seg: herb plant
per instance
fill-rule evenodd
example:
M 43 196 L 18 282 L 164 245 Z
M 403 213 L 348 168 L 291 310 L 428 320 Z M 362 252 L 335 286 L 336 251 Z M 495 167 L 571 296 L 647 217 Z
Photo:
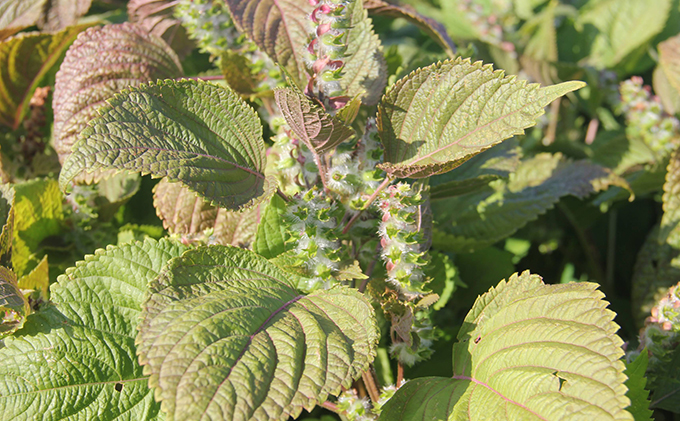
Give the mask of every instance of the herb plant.
M 679 7 L 677 1 L 661 0 L 652 8 L 638 0 L 541 1 L 411 0 L 405 5 L 379 0 L 172 0 L 90 1 L 0 0 L 0 145 L 2 149 L 0 203 L 0 420 L 36 419 L 113 420 L 444 420 L 673 419 L 680 410 L 680 312 L 678 248 L 680 145 Z M 616 230 L 619 218 L 640 227 L 632 231 Z

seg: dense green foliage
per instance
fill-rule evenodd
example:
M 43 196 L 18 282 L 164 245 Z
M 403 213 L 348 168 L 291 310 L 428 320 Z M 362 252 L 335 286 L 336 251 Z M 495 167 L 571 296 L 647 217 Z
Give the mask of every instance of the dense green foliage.
M 484 420 L 675 420 L 680 413 L 680 0 L 129 0 L 0 0 L 0 420 L 314 420 L 331 421 Z

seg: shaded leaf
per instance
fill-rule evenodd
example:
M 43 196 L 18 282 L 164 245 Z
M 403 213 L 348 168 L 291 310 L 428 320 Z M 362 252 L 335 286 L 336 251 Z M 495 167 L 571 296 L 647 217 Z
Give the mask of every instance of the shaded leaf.
M 260 219 L 260 205 L 239 212 L 235 212 L 213 206 L 179 183 L 171 183 L 164 179 L 159 182 L 154 188 L 154 206 L 159 217 L 163 221 L 163 225 L 170 233 L 181 234 L 190 239 L 192 234 L 199 234 L 208 229 L 212 229 L 211 237 L 215 244 L 230 245 L 242 247 L 248 247 L 254 240 L 257 225 Z
M 35 310 L 35 304 L 40 303 L 46 303 L 49 299 L 48 288 L 49 290 L 49 268 L 47 255 L 45 255 L 35 268 L 18 280 L 18 286 L 24 295 L 31 299 L 30 303 Z
M 108 104 L 100 108 L 101 116 L 93 121 L 83 132 L 72 153 L 66 161 L 60 175 L 60 185 L 66 189 L 75 177 L 84 172 L 91 173 L 96 170 L 114 169 L 132 172 L 150 173 L 155 177 L 168 177 L 169 181 L 180 181 L 190 189 L 217 206 L 237 210 L 250 206 L 266 198 L 275 184 L 264 178 L 265 152 L 260 121 L 256 113 L 232 91 L 206 82 L 186 80 L 180 81 L 167 80 L 142 85 L 125 91 L 108 100 Z
M 671 6 L 671 0 L 657 0 L 652 8 L 645 1 L 633 0 L 598 0 L 589 2 L 580 10 L 581 14 L 577 22 L 582 25 L 590 24 L 597 28 L 598 32 L 593 41 L 588 61 L 599 68 L 605 68 L 612 67 L 618 64 L 632 52 L 646 43 L 663 29 Z
M 298 86 L 305 86 L 308 79 L 306 60 L 306 50 L 309 34 L 309 16 L 313 9 L 309 2 L 293 0 L 224 0 L 238 29 L 245 34 L 263 51 L 274 61 L 280 64 L 291 75 Z
M 148 34 L 139 26 L 126 23 L 118 25 L 107 25 L 103 27 L 91 28 L 84 32 L 69 49 L 57 75 L 53 99 L 54 119 L 54 145 L 61 163 L 63 164 L 78 136 L 92 119 L 98 116 L 97 110 L 106 100 L 122 89 L 159 78 L 173 78 L 182 75 L 181 65 L 175 53 L 160 38 Z
M 432 202 L 432 207 L 439 229 L 447 235 L 435 236 L 434 245 L 450 251 L 468 252 L 490 245 L 511 235 L 526 224 L 553 207 L 562 196 L 569 195 L 584 198 L 593 193 L 606 189 L 612 185 L 627 187 L 625 181 L 605 168 L 585 160 L 572 162 L 562 160 L 561 154 L 547 154 L 543 153 L 522 162 L 517 171 L 511 174 L 508 180 L 496 180 L 488 186 L 470 193 Z
M 275 257 L 286 251 L 285 243 L 286 237 L 287 225 L 284 221 L 283 217 L 286 212 L 287 207 L 285 202 L 279 195 L 273 195 L 270 202 L 265 208 L 257 228 L 257 232 L 253 246 L 253 250 L 266 258 L 270 259 Z
M 248 95 L 254 93 L 258 85 L 258 79 L 251 73 L 250 64 L 250 60 L 244 56 L 232 50 L 228 50 L 223 52 L 219 63 L 221 71 L 228 85 L 236 92 L 243 95 Z
M 409 5 L 400 5 L 387 2 L 383 0 L 364 0 L 364 7 L 368 10 L 369 14 L 394 18 L 403 18 L 416 25 L 439 44 L 446 52 L 449 56 L 453 56 L 456 50 L 456 46 L 449 36 L 444 25 L 434 19 L 430 18 L 419 13 Z
M 487 185 L 494 180 L 502 178 L 508 178 L 510 173 L 515 171 L 520 164 L 521 154 L 521 149 L 517 140 L 508 140 L 475 156 L 453 171 L 434 177 L 430 181 L 430 194 L 432 200 L 436 200 L 472 192 Z
M 680 222 L 680 151 L 675 150 L 671 155 L 667 169 L 666 180 L 663 186 L 663 216 L 661 222 L 661 226 L 659 234 L 659 242 L 666 242 L 672 231 L 675 230 Z
M 360 96 L 362 103 L 371 106 L 377 104 L 387 83 L 387 67 L 380 40 L 373 30 L 372 22 L 364 9 L 363 0 L 353 0 L 349 5 L 348 13 L 350 21 L 349 28 L 347 32 L 347 49 L 340 84 L 345 94 L 350 97 Z
M 15 214 L 14 208 L 15 200 L 15 193 L 13 188 L 8 184 L 4 184 L 0 186 L 0 224 L 2 224 L 2 228 L 0 232 L 0 266 L 11 267 L 13 234 Z
M 579 418 L 633 420 L 632 415 L 624 409 L 631 403 L 625 395 L 622 341 L 616 334 L 618 327 L 613 321 L 615 313 L 606 309 L 608 305 L 594 283 L 575 283 L 559 285 L 545 285 L 539 277 L 528 272 L 514 275 L 477 299 L 458 334 L 458 341 L 454 346 L 452 378 L 429 377 L 412 380 L 402 387 L 384 407 L 380 420 L 446 419 L 467 420 L 496 419 L 514 419 L 531 420 L 563 418 L 568 405 Z
M 127 5 L 127 13 L 130 22 L 138 24 L 148 32 L 165 40 L 180 57 L 182 57 L 189 53 L 195 46 L 194 41 L 190 40 L 185 29 L 179 20 L 174 18 L 173 13 L 177 2 L 173 0 L 130 0 Z
M 667 361 L 659 362 L 653 367 L 654 373 L 651 377 L 650 388 L 652 392 L 650 407 L 654 409 L 658 408 L 667 410 L 676 413 L 680 413 L 680 350 L 677 348 L 670 352 L 670 359 Z
M 394 84 L 388 91 L 379 104 L 378 128 L 385 151 L 385 163 L 380 165 L 384 170 L 398 177 L 420 178 L 447 172 L 484 150 L 514 135 L 523 134 L 525 129 L 534 125 L 537 118 L 544 113 L 544 107 L 560 96 L 584 86 L 583 82 L 569 82 L 541 88 L 536 84 L 528 84 L 513 76 L 505 77 L 503 71 L 494 71 L 490 65 L 483 66 L 481 62 L 474 63 L 460 59 L 448 60 L 416 71 Z
M 354 130 L 344 124 L 340 117 L 332 117 L 320 106 L 315 103 L 300 91 L 292 88 L 278 88 L 274 91 L 276 102 L 287 123 L 298 138 L 304 142 L 310 149 L 314 150 L 319 154 L 325 153 L 354 135 Z
M 59 234 L 62 230 L 62 224 L 64 217 L 62 206 L 63 197 L 56 180 L 44 179 L 35 179 L 27 182 L 15 185 L 15 220 L 13 238 L 12 265 L 18 277 L 22 277 L 31 271 L 40 261 L 42 257 L 39 252 L 39 245 L 47 237 Z
M 434 250 L 430 252 L 431 259 L 430 262 L 425 268 L 425 275 L 432 280 L 427 286 L 439 297 L 433 306 L 434 311 L 444 308 L 458 286 L 462 284 L 458 271 L 451 260 L 448 255 Z
M 378 334 L 373 308 L 362 294 L 345 287 L 315 292 L 307 296 L 299 295 L 295 287 L 296 279 L 262 257 L 246 250 L 219 246 L 212 246 L 193 250 L 172 261 L 162 275 L 151 285 L 138 338 L 140 359 L 146 366 L 144 371 L 151 374 L 150 385 L 155 388 L 170 419 L 286 420 L 290 414 L 295 418 L 303 408 L 310 410 L 319 402 L 347 387 L 366 369 L 376 354 Z
M 134 340 L 143 298 L 148 282 L 158 275 L 166 261 L 183 253 L 185 246 L 165 240 L 159 241 L 148 240 L 143 243 L 137 243 L 100 250 L 66 271 L 52 288 L 52 299 L 55 305 L 29 318 L 23 330 L 13 337 L 5 340 L 5 348 L 0 349 L 0 358 L 5 363 L 0 366 L 0 413 L 8 420 L 32 420 L 47 413 L 51 419 L 92 420 L 158 420 L 160 405 L 155 402 L 145 376 L 135 357 L 136 351 Z
M 27 27 L 33 26 L 38 20 L 41 15 L 44 5 L 47 0 L 0 0 L 0 41 Z
M 30 312 L 30 308 L 27 300 L 22 293 L 17 284 L 16 276 L 13 271 L 3 266 L 0 266 L 0 337 L 15 331 L 23 326 L 26 317 Z
M 46 31 L 58 31 L 75 24 L 79 18 L 87 13 L 93 0 L 46 0 L 42 15 L 37 23 L 41 30 Z
M 630 399 L 631 404 L 627 409 L 633 416 L 635 421 L 653 421 L 652 414 L 654 413 L 649 408 L 650 403 L 649 398 L 649 391 L 645 389 L 647 382 L 646 372 L 649 360 L 647 351 L 643 350 L 636 358 L 633 362 L 627 364 L 624 373 L 627 377 L 625 384 L 628 389 L 626 396 Z
M 78 34 L 86 28 L 85 26 L 78 26 L 69 28 L 61 32 L 54 34 L 32 32 L 19 34 L 0 43 L 0 122 L 16 131 L 29 109 L 29 102 L 35 90 L 50 70 L 62 60 L 64 53 L 74 40 Z

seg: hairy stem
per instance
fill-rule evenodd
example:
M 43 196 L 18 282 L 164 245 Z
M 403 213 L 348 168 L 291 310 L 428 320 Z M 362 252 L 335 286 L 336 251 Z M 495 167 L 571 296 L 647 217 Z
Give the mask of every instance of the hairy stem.
M 362 379 L 372 402 L 377 403 L 380 397 L 380 392 L 373 374 L 373 369 L 372 364 L 368 370 L 362 373 Z
M 328 401 L 325 401 L 320 404 L 322 407 L 329 410 L 340 415 L 341 413 L 342 415 L 342 411 L 340 411 L 336 404 L 333 403 Z
M 401 361 L 397 361 L 397 372 L 396 387 L 399 388 L 404 379 L 404 367 Z

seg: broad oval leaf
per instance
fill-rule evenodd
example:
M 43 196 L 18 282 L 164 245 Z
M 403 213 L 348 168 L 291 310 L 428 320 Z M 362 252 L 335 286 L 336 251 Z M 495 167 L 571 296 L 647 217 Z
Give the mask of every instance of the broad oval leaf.
M 217 206 L 237 210 L 250 206 L 265 198 L 276 185 L 264 177 L 265 151 L 260 121 L 254 110 L 230 90 L 206 82 L 186 80 L 178 81 L 167 80 L 142 85 L 116 95 L 100 108 L 101 117 L 94 120 L 83 132 L 72 153 L 66 161 L 60 175 L 60 183 L 63 189 L 67 188 L 75 177 L 84 172 L 91 173 L 97 170 L 113 169 L 150 174 L 155 177 L 165 177 L 174 182 L 178 181 Z
M 181 65 L 176 55 L 160 38 L 146 33 L 144 29 L 136 25 L 126 23 L 89 29 L 80 36 L 69 49 L 57 75 L 53 100 L 54 118 L 54 144 L 61 163 L 63 164 L 78 136 L 92 119 L 98 116 L 97 110 L 104 101 L 125 88 L 144 82 L 161 78 L 173 78 L 182 75 Z
M 278 195 L 273 195 L 269 204 L 265 208 L 257 228 L 256 236 L 253 245 L 253 250 L 257 253 L 269 259 L 273 258 L 285 252 L 286 248 L 285 242 L 287 237 L 287 225 L 284 221 L 284 216 L 287 209 L 286 202 Z
M 380 420 L 394 421 L 420 419 L 477 420 L 489 419 L 533 420 L 594 419 L 633 420 L 632 415 L 624 409 L 631 403 L 626 396 L 622 341 L 616 334 L 618 327 L 612 320 L 616 314 L 606 308 L 608 304 L 594 283 L 574 283 L 558 285 L 544 285 L 540 277 L 526 272 L 514 275 L 477 299 L 458 334 L 458 342 L 454 345 L 453 376 L 449 378 L 430 377 L 413 380 L 402 387 L 384 407 Z
M 308 1 L 290 0 L 223 0 L 229 8 L 232 17 L 239 30 L 244 33 L 263 51 L 274 61 L 282 65 L 293 78 L 298 86 L 305 86 L 308 80 L 306 57 L 306 50 L 309 34 L 309 16 L 314 8 Z
M 169 232 L 179 234 L 190 240 L 192 236 L 202 233 L 207 229 L 212 229 L 211 238 L 211 244 L 231 245 L 241 247 L 249 247 L 253 242 L 260 217 L 260 205 L 252 207 L 241 212 L 232 211 L 211 205 L 184 186 L 180 183 L 171 183 L 166 180 L 161 180 L 154 188 L 154 205 L 157 214 L 162 221 L 164 226 Z
M 145 372 L 151 374 L 150 385 L 156 388 L 163 409 L 171 420 L 286 420 L 299 414 L 303 408 L 310 410 L 319 402 L 347 387 L 366 369 L 375 356 L 379 334 L 372 306 L 361 293 L 345 287 L 321 291 L 305 296 L 297 292 L 294 278 L 252 251 L 229 247 L 212 246 L 193 250 L 172 261 L 161 276 L 151 285 L 137 342 L 141 362 L 146 365 Z
M 74 41 L 79 33 L 84 30 L 87 26 L 76 26 L 54 34 L 33 32 L 17 35 L 0 43 L 0 122 L 16 131 L 29 109 L 30 99 L 42 80 L 57 63 L 63 58 L 63 54 Z
M 13 337 L 5 339 L 5 347 L 0 350 L 0 417 L 7 420 L 63 419 L 89 421 L 123 420 L 134 421 L 159 419 L 160 406 L 155 402 L 142 368 L 136 361 L 134 340 L 143 297 L 148 282 L 158 275 L 162 267 L 169 259 L 180 255 L 186 247 L 168 240 L 140 242 L 98 251 L 67 271 L 51 289 L 51 297 L 55 305 L 29 318 L 23 329 Z
M 515 135 L 523 134 L 525 129 L 534 125 L 537 118 L 544 113 L 544 107 L 558 97 L 584 86 L 583 82 L 574 81 L 541 88 L 536 84 L 529 84 L 513 76 L 504 77 L 504 71 L 493 71 L 492 66 L 460 59 L 448 60 L 416 71 L 395 83 L 382 99 L 379 105 L 378 128 L 385 151 L 385 163 L 380 166 L 387 172 L 398 177 L 422 178 L 446 172 L 458 166 L 473 156 L 498 143 Z
M 354 136 L 354 130 L 344 124 L 342 120 L 336 116 L 332 117 L 320 106 L 316 104 L 300 91 L 292 88 L 279 88 L 274 91 L 276 102 L 286 121 L 298 138 L 304 142 L 312 150 L 321 155 Z

